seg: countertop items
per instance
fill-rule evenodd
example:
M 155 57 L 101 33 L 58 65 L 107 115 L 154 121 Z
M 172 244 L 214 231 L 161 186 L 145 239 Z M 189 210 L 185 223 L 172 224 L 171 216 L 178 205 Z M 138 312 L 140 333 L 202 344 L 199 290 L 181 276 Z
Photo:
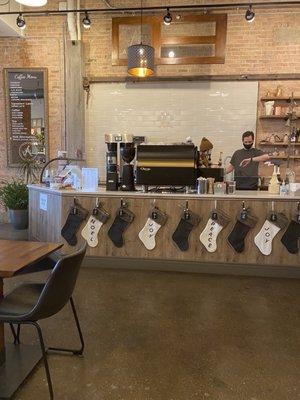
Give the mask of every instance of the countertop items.
M 238 190 L 233 194 L 230 195 L 226 194 L 208 194 L 186 193 L 166 193 L 150 192 L 144 193 L 141 191 L 130 192 L 118 191 L 107 191 L 104 187 L 100 187 L 95 191 L 88 191 L 68 189 L 51 189 L 41 185 L 28 185 L 29 189 L 31 189 L 47 193 L 55 194 L 61 196 L 69 196 L 73 197 L 82 196 L 104 197 L 131 198 L 146 198 L 151 199 L 151 198 L 190 199 L 211 199 L 209 198 L 218 199 L 223 199 L 227 200 L 236 199 L 264 199 L 269 200 L 276 199 L 286 201 L 300 200 L 300 190 L 292 194 L 283 197 L 278 194 L 273 194 L 266 191 L 258 191 Z

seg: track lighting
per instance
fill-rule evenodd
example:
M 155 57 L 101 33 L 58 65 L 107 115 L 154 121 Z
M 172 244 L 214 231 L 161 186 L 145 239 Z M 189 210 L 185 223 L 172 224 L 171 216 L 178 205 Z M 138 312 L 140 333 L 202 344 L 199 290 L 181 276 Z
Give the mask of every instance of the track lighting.
M 21 29 L 25 29 L 26 27 L 26 23 L 24 18 L 22 14 L 23 13 L 20 13 L 17 18 L 16 21 L 17 26 Z
M 164 15 L 163 20 L 165 25 L 170 25 L 172 21 L 172 16 L 169 10 L 169 8 L 167 8 L 167 13 Z
M 255 18 L 255 13 L 252 8 L 252 4 L 251 6 L 250 4 L 245 14 L 245 18 L 247 22 L 253 22 Z
M 90 29 L 91 25 L 91 21 L 89 17 L 88 13 L 86 10 L 85 15 L 82 21 L 83 27 L 86 29 Z

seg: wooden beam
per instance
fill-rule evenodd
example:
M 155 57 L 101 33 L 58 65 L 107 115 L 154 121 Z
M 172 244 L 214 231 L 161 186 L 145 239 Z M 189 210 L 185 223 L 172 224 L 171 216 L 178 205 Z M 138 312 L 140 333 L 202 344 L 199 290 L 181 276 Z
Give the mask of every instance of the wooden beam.
M 188 81 L 265 81 L 288 80 L 300 80 L 300 73 L 296 73 L 294 74 L 260 74 L 238 75 L 203 75 L 181 76 L 161 76 L 149 77 L 144 79 L 140 79 L 127 76 L 119 76 L 103 77 L 93 76 L 87 77 L 90 83 L 103 83 L 124 82 L 149 83 L 153 82 Z

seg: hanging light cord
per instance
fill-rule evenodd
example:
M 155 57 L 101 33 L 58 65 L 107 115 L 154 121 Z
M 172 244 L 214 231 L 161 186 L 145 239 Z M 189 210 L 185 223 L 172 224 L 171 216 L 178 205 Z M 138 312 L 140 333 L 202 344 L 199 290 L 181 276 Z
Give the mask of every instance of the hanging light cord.
M 143 39 L 142 41 L 143 35 L 143 9 L 142 4 L 143 6 L 142 0 L 141 1 L 141 19 L 140 24 L 141 22 L 141 29 L 140 27 L 141 33 L 141 44 L 142 46 Z

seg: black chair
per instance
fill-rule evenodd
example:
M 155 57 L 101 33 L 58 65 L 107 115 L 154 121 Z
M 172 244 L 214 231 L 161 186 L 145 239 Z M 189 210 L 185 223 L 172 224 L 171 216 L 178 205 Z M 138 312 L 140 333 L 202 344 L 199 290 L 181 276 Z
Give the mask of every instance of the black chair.
M 76 355 L 82 355 L 84 348 L 84 341 L 78 318 L 72 296 L 80 267 L 86 251 L 86 246 L 74 254 L 63 257 L 56 264 L 45 283 L 25 283 L 19 286 L 6 295 L 0 303 L 0 322 L 10 324 L 15 341 L 15 344 L 19 342 L 19 333 L 20 325 L 25 324 L 33 325 L 37 329 L 46 373 L 49 391 L 51 400 L 53 397 L 53 392 L 52 383 L 47 358 L 47 354 L 40 325 L 38 323 L 39 320 L 47 318 L 57 313 L 70 301 L 81 344 L 80 350 L 48 347 L 48 350 L 70 352 Z M 18 329 L 17 334 L 14 328 L 13 324 L 18 324 Z

